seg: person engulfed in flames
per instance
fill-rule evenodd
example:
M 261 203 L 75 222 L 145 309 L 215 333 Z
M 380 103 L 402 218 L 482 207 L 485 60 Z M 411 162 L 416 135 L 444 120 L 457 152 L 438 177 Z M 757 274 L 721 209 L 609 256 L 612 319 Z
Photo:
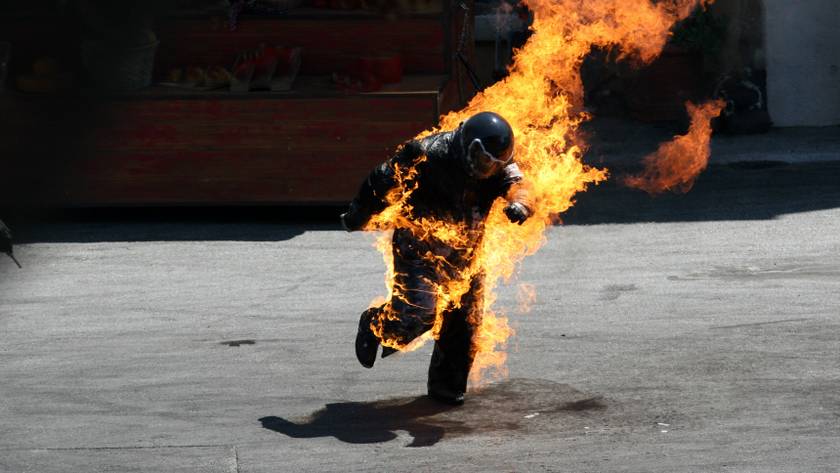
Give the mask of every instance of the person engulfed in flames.
M 472 116 L 452 131 L 438 133 L 405 143 L 394 156 L 373 170 L 340 220 L 347 231 L 388 227 L 394 230 L 391 244 L 394 276 L 391 298 L 385 304 L 367 310 L 361 316 L 355 346 L 357 358 L 364 367 L 372 368 L 381 344 L 383 358 L 399 350 L 431 329 L 436 339 L 428 376 L 428 395 L 434 399 L 451 404 L 462 404 L 469 374 L 475 355 L 472 337 L 484 311 L 483 272 L 476 262 L 484 232 L 484 225 L 493 204 L 498 198 L 506 199 L 505 215 L 512 222 L 521 224 L 531 216 L 533 207 L 523 175 L 514 160 L 514 133 L 509 123 L 496 113 L 482 112 Z M 383 212 L 398 207 L 397 213 Z

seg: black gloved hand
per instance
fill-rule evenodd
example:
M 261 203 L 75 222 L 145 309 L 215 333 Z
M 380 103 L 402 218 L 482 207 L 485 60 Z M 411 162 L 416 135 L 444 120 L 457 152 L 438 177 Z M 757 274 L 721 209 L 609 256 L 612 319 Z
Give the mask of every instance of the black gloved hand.
M 364 226 L 367 220 L 357 206 L 354 201 L 350 206 L 349 210 L 341 215 L 340 218 L 342 226 L 346 231 L 351 232 L 361 230 Z
M 513 202 L 508 205 L 504 208 L 504 212 L 507 217 L 512 223 L 516 223 L 521 225 L 531 216 L 531 212 L 526 206 L 521 203 L 517 202 Z

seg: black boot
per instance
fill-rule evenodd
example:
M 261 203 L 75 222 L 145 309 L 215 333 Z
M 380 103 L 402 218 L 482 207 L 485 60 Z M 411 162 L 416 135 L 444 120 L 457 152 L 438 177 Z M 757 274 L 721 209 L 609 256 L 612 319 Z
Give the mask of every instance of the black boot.
M 466 389 L 468 369 L 458 369 L 457 364 L 447 359 L 441 348 L 439 343 L 436 343 L 431 360 L 427 385 L 427 392 L 429 397 L 439 402 L 455 406 L 463 404 Z
M 374 364 L 379 346 L 379 341 L 370 328 L 371 322 L 379 310 L 372 308 L 365 311 L 361 316 L 355 343 L 355 350 L 357 358 L 361 365 L 367 368 L 372 368 Z
M 430 387 L 428 391 L 428 396 L 436 401 L 449 405 L 456 406 L 461 406 L 464 402 L 464 393 L 450 391 L 446 389 L 433 389 Z

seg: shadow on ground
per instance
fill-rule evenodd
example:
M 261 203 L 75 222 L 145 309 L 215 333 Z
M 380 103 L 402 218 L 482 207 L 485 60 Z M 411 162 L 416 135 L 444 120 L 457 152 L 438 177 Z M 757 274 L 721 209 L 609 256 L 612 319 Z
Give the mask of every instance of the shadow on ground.
M 713 166 L 701 175 L 694 187 L 686 194 L 669 193 L 653 196 L 641 191 L 624 187 L 619 184 L 621 178 L 632 170 L 612 169 L 613 174 L 609 181 L 578 195 L 576 205 L 560 217 L 566 225 L 584 224 L 738 220 L 766 220 L 789 214 L 829 209 L 840 207 L 840 163 L 789 164 L 780 162 L 754 162 Z
M 399 431 L 407 432 L 412 439 L 408 447 L 424 447 L 433 445 L 447 437 L 512 432 L 525 430 L 537 426 L 550 426 L 551 430 L 582 430 L 582 426 L 607 407 L 603 399 L 586 395 L 566 385 L 544 380 L 512 379 L 471 392 L 463 406 L 455 407 L 441 404 L 426 397 L 403 397 L 367 402 L 345 402 L 328 404 L 304 419 L 290 420 L 270 415 L 259 420 L 264 428 L 298 439 L 333 437 L 345 443 L 363 444 L 387 442 L 397 438 Z
M 610 167 L 610 180 L 578 195 L 574 206 L 560 217 L 565 225 L 580 225 L 614 223 L 742 220 L 766 220 L 789 214 L 836 208 L 840 207 L 840 162 L 797 164 L 758 161 L 713 166 L 702 174 L 691 191 L 686 194 L 667 193 L 655 196 L 621 186 L 620 179 L 635 168 Z M 203 241 L 283 241 L 310 231 L 335 231 L 341 229 L 338 217 L 345 207 L 336 205 L 311 207 L 145 208 L 119 209 L 79 209 L 28 215 L 0 209 L 0 216 L 13 228 L 16 243 L 65 242 Z
M 58 243 L 181 241 L 284 241 L 310 231 L 331 231 L 340 230 L 339 216 L 345 209 L 338 206 L 320 206 L 316 207 L 205 207 L 82 209 L 71 209 L 36 211 L 8 211 L 6 220 L 13 229 L 16 243 Z

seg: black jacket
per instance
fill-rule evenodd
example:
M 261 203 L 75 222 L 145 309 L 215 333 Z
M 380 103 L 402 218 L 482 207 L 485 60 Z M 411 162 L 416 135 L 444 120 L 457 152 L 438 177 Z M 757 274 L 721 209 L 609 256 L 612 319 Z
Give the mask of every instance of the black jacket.
M 456 130 L 434 134 L 420 140 L 411 140 L 401 147 L 395 156 L 375 168 L 364 182 L 352 203 L 347 224 L 352 229 L 362 228 L 372 216 L 389 206 L 385 196 L 397 187 L 413 189 L 406 203 L 412 209 L 410 218 L 427 217 L 465 225 L 476 230 L 482 226 L 495 200 L 500 197 L 507 197 L 512 202 L 516 201 L 529 207 L 527 191 L 522 185 L 523 175 L 514 161 L 497 174 L 485 179 L 474 179 L 466 170 L 464 153 Z M 411 179 L 399 185 L 399 175 L 405 176 L 412 167 L 416 171 Z

